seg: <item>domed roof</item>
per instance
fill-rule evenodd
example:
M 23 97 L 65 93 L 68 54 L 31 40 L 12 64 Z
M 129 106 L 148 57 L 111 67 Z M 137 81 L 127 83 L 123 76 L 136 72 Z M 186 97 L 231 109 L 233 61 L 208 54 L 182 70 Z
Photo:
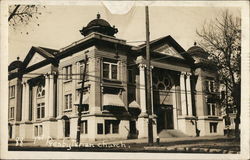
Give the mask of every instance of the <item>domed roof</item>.
M 89 22 L 87 26 L 87 27 L 98 26 L 111 27 L 111 26 L 106 20 L 97 18 L 98 19 L 95 19 Z
M 23 62 L 19 60 L 19 57 L 16 58 L 18 59 L 14 61 L 8 66 L 8 70 L 11 71 L 17 68 L 22 68 L 23 63 L 21 63 Z
M 209 55 L 204 49 L 196 45 L 196 42 L 194 42 L 194 46 L 190 47 L 187 51 L 191 56 L 195 56 L 203 58 L 207 58 Z
M 114 27 L 116 26 L 111 27 L 111 25 L 105 20 L 100 18 L 100 14 L 98 12 L 97 17 L 97 18 L 89 22 L 86 27 L 83 27 L 81 31 L 80 29 L 80 33 L 85 36 L 86 36 L 93 32 L 96 32 L 111 36 L 114 36 L 118 31 L 118 29 Z

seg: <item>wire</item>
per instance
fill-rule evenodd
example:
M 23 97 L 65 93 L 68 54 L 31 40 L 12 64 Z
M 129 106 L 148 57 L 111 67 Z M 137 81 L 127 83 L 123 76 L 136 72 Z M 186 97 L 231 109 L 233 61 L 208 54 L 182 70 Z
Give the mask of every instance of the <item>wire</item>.
M 191 93 L 195 93 L 197 95 L 203 95 L 208 93 L 204 91 L 196 91 L 182 90 L 178 89 L 177 91 L 174 91 L 170 89 L 171 90 L 166 89 L 168 90 L 153 89 L 155 88 L 151 87 L 151 90 L 153 90 L 153 92 L 158 91 L 162 93 L 179 93 L 183 94 L 187 93 L 187 94 Z M 135 86 L 136 87 L 132 87 L 130 88 L 143 89 L 141 90 L 146 90 L 146 86 L 144 85 L 142 85 L 138 83 L 133 83 L 135 84 L 131 84 Z M 56 78 L 60 80 L 66 80 L 63 83 L 67 83 L 71 81 L 72 81 L 83 80 L 79 78 L 80 79 L 73 78 L 68 80 L 64 78 Z M 101 80 L 86 80 L 88 81 L 93 82 L 104 83 Z M 36 77 L 34 77 L 25 76 L 22 78 L 28 78 L 26 79 L 34 78 Z M 217 95 L 221 93 L 219 92 L 212 92 L 212 94 L 217 94 Z M 54 79 L 51 77 L 44 78 L 47 79 Z M 119 81 L 122 82 L 126 82 L 124 81 Z

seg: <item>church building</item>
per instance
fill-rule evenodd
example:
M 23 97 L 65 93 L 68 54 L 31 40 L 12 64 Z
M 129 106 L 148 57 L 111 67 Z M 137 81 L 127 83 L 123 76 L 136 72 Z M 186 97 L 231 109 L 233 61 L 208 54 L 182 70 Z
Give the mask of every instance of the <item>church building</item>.
M 129 44 L 125 40 L 114 37 L 118 29 L 111 25 L 97 13 L 97 17 L 80 30 L 83 38 L 61 49 L 52 49 L 44 47 L 31 47 L 24 60 L 19 59 L 9 64 L 9 103 L 8 107 L 9 113 L 8 119 L 9 139 L 20 137 L 28 140 L 38 137 L 51 137 L 55 139 L 76 139 L 79 101 L 84 70 L 86 66 L 86 73 L 83 91 L 83 108 L 81 120 L 81 140 L 92 141 L 114 139 L 144 138 L 148 136 L 148 117 L 146 110 L 146 45 L 133 46 Z M 223 135 L 224 124 L 221 114 L 219 86 L 216 69 L 208 60 L 208 54 L 196 44 L 186 51 L 169 35 L 150 41 L 151 66 L 150 70 L 151 74 L 153 125 L 153 134 L 155 139 L 157 135 L 161 137 L 168 136 L 204 136 Z

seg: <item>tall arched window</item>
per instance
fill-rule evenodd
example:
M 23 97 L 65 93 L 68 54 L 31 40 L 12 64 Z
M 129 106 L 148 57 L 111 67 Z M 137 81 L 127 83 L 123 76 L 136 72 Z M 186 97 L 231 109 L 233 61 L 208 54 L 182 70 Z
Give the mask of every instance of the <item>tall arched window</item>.
M 37 98 L 36 103 L 37 101 L 36 110 L 36 118 L 39 119 L 44 118 L 45 116 L 45 97 L 44 99 L 45 93 L 45 89 L 43 85 L 39 85 L 37 88 L 37 92 L 36 94 Z
M 39 85 L 37 89 L 37 98 L 44 97 L 45 95 L 45 89 L 43 85 Z

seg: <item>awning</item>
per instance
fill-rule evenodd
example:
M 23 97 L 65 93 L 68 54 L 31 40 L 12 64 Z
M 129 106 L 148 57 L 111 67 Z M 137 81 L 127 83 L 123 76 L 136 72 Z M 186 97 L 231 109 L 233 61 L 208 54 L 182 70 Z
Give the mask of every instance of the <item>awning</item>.
M 127 111 L 125 105 L 118 95 L 114 94 L 104 94 L 103 97 L 103 108 L 104 110 L 115 111 L 122 112 Z
M 89 104 L 89 94 L 85 94 L 87 95 L 83 95 L 83 99 L 82 103 L 83 107 L 87 106 L 88 108 Z M 74 104 L 74 105 L 79 106 L 80 104 L 79 105 L 80 101 L 80 97 L 79 95 Z
M 134 100 L 135 101 L 132 101 L 129 105 L 129 106 L 128 110 L 130 114 L 134 116 L 138 116 L 141 112 L 141 109 L 139 104 Z

